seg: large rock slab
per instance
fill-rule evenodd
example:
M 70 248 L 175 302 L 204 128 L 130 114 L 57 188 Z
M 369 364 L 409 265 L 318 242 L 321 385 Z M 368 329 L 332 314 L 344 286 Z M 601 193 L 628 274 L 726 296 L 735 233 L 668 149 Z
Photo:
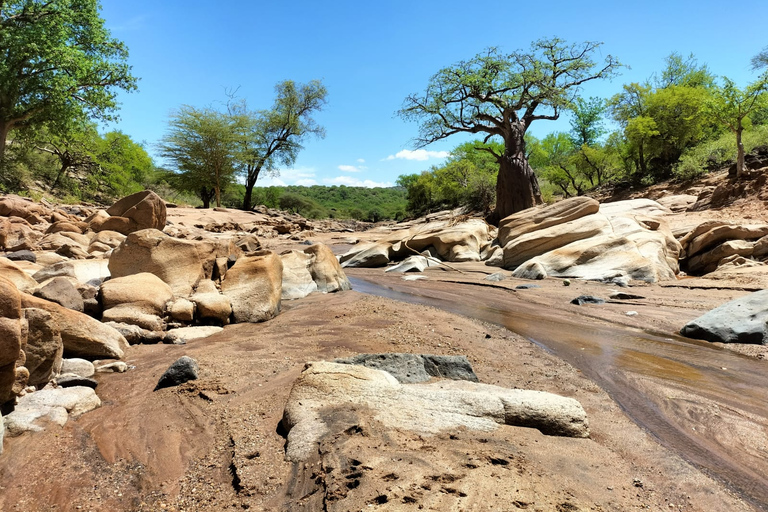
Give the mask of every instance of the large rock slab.
M 66 308 L 81 312 L 84 312 L 84 302 L 82 296 L 73 283 L 74 278 L 70 278 L 59 276 L 46 281 L 33 291 L 33 295 L 42 299 L 57 303 Z
M 710 311 L 686 324 L 680 331 L 681 335 L 691 338 L 707 340 L 712 342 L 768 344 L 768 290 L 762 290 L 728 302 Z
M 537 428 L 546 434 L 588 437 L 589 432 L 586 413 L 576 400 L 542 392 L 507 389 L 465 381 L 440 381 L 429 384 L 401 384 L 389 373 L 367 367 L 326 362 L 308 363 L 301 375 L 294 384 L 285 407 L 282 423 L 287 432 L 286 459 L 294 461 L 306 460 L 317 452 L 318 443 L 323 437 L 348 426 L 332 420 L 337 412 L 363 405 L 374 419 L 389 428 L 410 430 L 422 435 L 430 435 L 465 428 L 490 431 L 504 424 Z
M 130 233 L 126 238 L 111 254 L 108 264 L 112 277 L 121 277 L 146 272 L 152 273 L 168 284 L 176 296 L 189 296 L 201 280 L 210 279 L 216 258 L 232 254 L 239 255 L 240 251 L 231 240 L 222 242 L 212 241 L 190 241 L 173 238 L 155 229 L 147 229 Z
M 405 384 L 425 382 L 434 377 L 456 380 L 478 381 L 470 363 L 465 356 L 454 356 L 401 353 L 384 353 L 382 354 L 361 354 L 348 358 L 335 359 L 335 363 L 359 365 L 388 372 L 401 383 Z
M 699 225 L 681 239 L 682 251 L 681 258 L 691 258 L 697 254 L 711 249 L 720 244 L 729 240 L 757 240 L 768 235 L 768 225 L 764 224 L 758 225 L 738 225 L 726 223 L 719 221 L 708 221 Z
M 221 285 L 222 293 L 230 299 L 235 322 L 261 322 L 271 319 L 279 313 L 281 302 L 283 265 L 280 257 L 272 251 L 258 251 L 246 256 L 240 257 L 228 271 Z
M 34 250 L 38 248 L 37 242 L 42 238 L 43 234 L 34 228 L 24 219 L 17 217 L 0 217 L 0 248 L 11 251 L 22 250 Z
M 600 207 L 598 201 L 587 197 L 575 197 L 560 201 L 552 205 L 541 206 L 521 211 L 505 218 L 500 221 L 498 236 L 502 246 L 523 235 L 573 221 L 585 216 L 591 215 L 598 212 Z
M 87 260 L 62 261 L 44 268 L 35 273 L 33 277 L 39 284 L 55 277 L 71 277 L 76 279 L 79 283 L 99 286 L 101 282 L 110 277 L 110 272 L 107 260 L 99 259 L 91 259 Z
M 65 353 L 71 357 L 82 357 L 88 359 L 121 359 L 128 344 L 125 338 L 116 330 L 82 313 L 67 309 L 55 303 L 26 294 L 21 295 L 22 308 L 36 308 L 45 310 L 51 313 L 53 320 L 60 330 Z
M 94 231 L 115 231 L 127 235 L 133 232 L 145 229 L 154 229 L 161 230 L 165 227 L 166 219 L 166 208 L 164 200 L 152 191 L 145 190 L 123 198 L 118 201 L 106 211 L 111 216 L 97 225 L 91 224 Z
M 4 403 L 14 397 L 13 388 L 16 377 L 16 364 L 19 359 L 24 341 L 22 329 L 22 320 L 23 314 L 20 293 L 14 284 L 5 278 L 0 277 L 0 404 Z

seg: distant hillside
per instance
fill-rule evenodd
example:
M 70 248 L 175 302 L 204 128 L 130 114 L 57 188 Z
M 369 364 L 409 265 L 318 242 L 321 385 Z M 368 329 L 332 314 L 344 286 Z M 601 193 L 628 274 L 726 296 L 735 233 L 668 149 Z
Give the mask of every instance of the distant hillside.
M 373 222 L 381 220 L 399 220 L 405 217 L 407 202 L 406 189 L 402 187 L 382 188 L 349 187 L 344 186 L 314 186 L 256 187 L 253 192 L 253 204 L 292 211 L 308 218 L 349 218 Z M 244 189 L 243 185 L 233 185 L 226 195 L 223 202 L 228 206 L 237 207 L 241 206 Z

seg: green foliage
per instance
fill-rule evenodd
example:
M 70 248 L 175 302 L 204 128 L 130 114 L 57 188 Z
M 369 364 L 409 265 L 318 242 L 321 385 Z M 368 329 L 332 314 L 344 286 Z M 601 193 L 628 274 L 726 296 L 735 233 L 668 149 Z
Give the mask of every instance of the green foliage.
M 704 142 L 687 150 L 682 156 L 674 171 L 674 178 L 681 180 L 689 180 L 700 176 L 708 172 L 728 166 L 736 161 L 737 155 L 737 150 L 732 133 L 725 133 L 716 138 Z M 747 154 L 756 147 L 768 144 L 768 126 L 762 125 L 744 131 L 743 138 L 744 149 Z
M 236 101 L 232 97 L 229 106 L 229 111 L 238 139 L 238 149 L 236 157 L 241 166 L 245 181 L 242 208 L 250 211 L 253 189 L 263 170 L 274 176 L 278 175 L 278 166 L 289 166 L 293 165 L 307 138 L 311 136 L 321 138 L 325 137 L 325 130 L 311 117 L 323 108 L 326 103 L 327 90 L 320 80 L 314 80 L 306 84 L 298 84 L 291 80 L 286 80 L 275 85 L 276 98 L 271 110 L 251 111 L 244 100 Z
M 254 187 L 253 196 L 254 204 L 260 204 L 272 208 L 285 209 L 296 212 L 308 218 L 322 218 L 353 219 L 369 221 L 374 218 L 378 220 L 390 220 L 404 217 L 403 212 L 406 206 L 406 192 L 402 187 L 382 188 L 348 187 L 343 185 L 339 186 L 314 186 Z M 231 189 L 240 189 L 244 194 L 244 187 L 239 185 Z M 229 203 L 234 206 L 240 203 Z
M 579 147 L 583 145 L 587 145 L 591 146 L 597 144 L 600 138 L 605 134 L 605 130 L 602 124 L 604 114 L 607 108 L 606 103 L 602 98 L 593 97 L 588 100 L 577 98 L 572 107 L 572 117 L 570 122 L 571 128 L 571 139 L 574 146 Z
M 159 145 L 161 155 L 173 165 L 172 173 L 166 175 L 166 180 L 177 189 L 198 194 L 206 208 L 214 197 L 217 206 L 221 206 L 221 192 L 233 182 L 237 171 L 236 160 L 238 141 L 235 125 L 231 116 L 208 108 L 200 109 L 185 105 L 172 115 L 169 124 L 169 129 Z
M 117 105 L 115 96 L 120 89 L 130 91 L 136 88 L 136 80 L 130 73 L 130 67 L 126 62 L 127 50 L 123 43 L 111 37 L 99 15 L 100 7 L 98 0 L 8 0 L 2 2 L 0 10 L 0 117 L 0 159 L 4 157 L 6 138 L 10 131 L 39 127 L 45 124 L 52 133 L 64 135 L 75 125 L 82 124 L 88 119 L 112 120 Z
M 495 185 L 498 168 L 496 154 L 503 152 L 503 145 L 495 142 L 485 143 L 478 140 L 460 144 L 451 153 L 451 157 L 441 166 L 436 166 L 419 174 L 399 176 L 397 184 L 406 189 L 408 202 L 407 208 L 410 213 L 417 215 L 436 210 L 465 206 L 472 210 L 488 213 L 492 207 L 495 199 Z

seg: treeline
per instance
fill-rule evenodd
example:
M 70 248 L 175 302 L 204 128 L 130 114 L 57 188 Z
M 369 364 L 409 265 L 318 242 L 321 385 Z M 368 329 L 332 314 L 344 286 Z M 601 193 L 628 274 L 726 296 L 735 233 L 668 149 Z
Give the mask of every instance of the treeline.
M 570 109 L 570 131 L 554 132 L 540 139 L 526 133 L 526 155 L 540 182 L 544 200 L 550 200 L 554 196 L 582 195 L 602 185 L 625 186 L 647 185 L 668 179 L 687 180 L 734 163 L 747 152 L 768 142 L 768 81 L 765 74 L 742 89 L 726 77 L 718 77 L 693 57 L 672 53 L 665 61 L 663 69 L 643 82 L 624 84 L 620 93 L 608 98 L 575 99 Z M 447 207 L 466 205 L 477 210 L 488 211 L 494 198 L 492 194 L 485 196 L 484 179 L 493 184 L 498 165 L 481 140 L 458 145 L 447 162 L 416 175 L 401 176 L 397 183 L 407 188 L 409 212 L 415 214 Z M 768 62 L 768 52 L 764 52 L 752 59 L 753 69 L 765 69 Z
M 253 204 L 290 211 L 311 219 L 327 218 L 344 219 L 353 219 L 371 222 L 377 222 L 383 220 L 400 220 L 405 217 L 407 208 L 406 191 L 403 187 L 374 188 L 339 186 L 315 186 L 284 186 L 254 187 L 252 194 Z M 229 188 L 223 199 L 223 204 L 233 207 L 240 207 L 246 191 L 244 185 L 236 185 Z

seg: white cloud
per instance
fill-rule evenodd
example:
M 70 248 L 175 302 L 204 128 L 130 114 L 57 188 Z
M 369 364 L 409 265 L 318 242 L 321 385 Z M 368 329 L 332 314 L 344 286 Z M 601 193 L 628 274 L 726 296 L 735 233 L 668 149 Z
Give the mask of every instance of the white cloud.
M 361 166 L 344 165 L 340 165 L 339 164 L 338 169 L 344 172 L 360 172 L 367 169 L 367 167 Z
M 264 175 L 259 177 L 256 186 L 262 187 L 275 186 L 298 185 L 308 186 L 317 184 L 315 179 L 316 173 L 314 168 L 304 167 L 299 168 L 278 170 L 275 176 Z
M 365 163 L 365 159 L 360 158 L 356 160 L 358 161 L 356 162 L 363 164 L 361 163 Z
M 391 187 L 394 185 L 389 182 L 375 182 L 371 180 L 361 180 L 355 177 L 349 176 L 339 176 L 331 179 L 324 179 L 323 182 L 330 185 L 340 185 L 371 188 L 386 187 Z
M 430 151 L 422 149 L 418 149 L 416 150 L 402 150 L 394 155 L 390 155 L 384 160 L 391 160 L 400 159 L 421 161 L 425 161 L 431 158 L 445 158 L 451 155 L 448 151 Z

